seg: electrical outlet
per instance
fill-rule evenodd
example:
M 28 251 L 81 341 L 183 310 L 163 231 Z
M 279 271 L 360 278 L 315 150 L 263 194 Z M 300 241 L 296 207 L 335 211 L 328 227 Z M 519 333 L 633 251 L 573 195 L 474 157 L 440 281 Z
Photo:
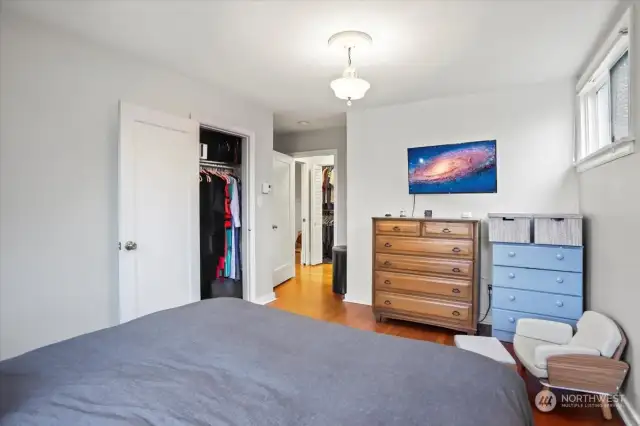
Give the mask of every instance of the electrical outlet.
M 488 284 L 488 291 L 491 292 L 492 292 L 492 286 L 493 288 L 492 284 Z

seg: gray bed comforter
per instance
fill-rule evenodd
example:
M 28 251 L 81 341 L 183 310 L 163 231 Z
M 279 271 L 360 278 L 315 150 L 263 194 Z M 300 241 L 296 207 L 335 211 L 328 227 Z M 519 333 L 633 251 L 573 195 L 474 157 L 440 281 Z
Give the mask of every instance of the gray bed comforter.
M 528 426 L 533 424 L 524 383 L 513 371 L 487 358 L 452 347 L 373 333 L 318 321 L 235 299 L 215 299 L 149 315 L 131 322 L 48 346 L 0 363 L 0 425 L 13 425 L 326 425 L 371 426 L 375 425 Z

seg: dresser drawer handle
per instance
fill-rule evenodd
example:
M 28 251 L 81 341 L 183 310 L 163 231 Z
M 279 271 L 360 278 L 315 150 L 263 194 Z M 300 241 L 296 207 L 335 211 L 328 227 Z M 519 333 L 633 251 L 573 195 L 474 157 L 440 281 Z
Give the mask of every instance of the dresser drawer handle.
M 456 267 L 455 266 L 452 270 L 452 272 L 458 273 L 461 272 L 460 268 Z
M 461 249 L 457 247 L 454 247 L 452 250 L 452 252 L 457 253 L 461 252 Z
M 460 312 L 456 310 L 457 311 L 453 311 L 452 314 L 454 316 L 460 316 Z
M 557 283 L 563 283 L 564 281 L 562 277 L 558 277 L 556 280 Z
M 392 262 L 388 261 L 385 261 L 383 264 L 383 265 L 388 266 L 392 265 Z
M 394 226 L 393 228 L 393 232 L 394 231 L 398 232 L 402 230 L 401 229 L 399 226 Z
M 509 273 L 509 278 L 513 279 L 515 278 L 515 274 L 513 273 Z
M 556 301 L 556 306 L 559 307 L 563 307 L 564 305 L 565 304 L 561 301 Z
M 385 279 L 384 284 L 390 285 L 391 283 L 391 281 L 390 280 L 386 280 Z
M 385 300 L 384 304 L 387 305 L 391 305 L 391 301 L 387 300 Z
M 388 242 L 383 245 L 388 248 L 388 247 L 392 247 L 391 243 Z
M 456 288 L 454 288 L 453 290 L 452 288 L 452 293 L 456 293 L 456 294 L 460 293 L 460 289 Z
M 512 251 L 508 253 L 508 256 L 511 257 L 515 257 L 516 255 L 516 253 Z
M 442 233 L 449 233 L 451 232 L 449 228 L 443 228 L 442 231 Z
M 515 301 L 516 299 L 516 297 L 512 295 L 510 297 L 509 295 L 509 300 L 511 301 Z
M 515 323 L 515 319 L 513 317 L 509 317 L 508 320 L 510 323 Z
M 556 255 L 556 257 L 558 260 L 562 260 L 564 259 L 564 255 L 559 253 L 559 254 Z

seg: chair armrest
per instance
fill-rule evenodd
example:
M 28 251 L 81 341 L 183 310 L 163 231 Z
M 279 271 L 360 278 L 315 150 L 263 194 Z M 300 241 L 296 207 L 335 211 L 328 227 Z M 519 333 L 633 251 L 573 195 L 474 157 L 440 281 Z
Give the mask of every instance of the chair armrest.
M 540 345 L 535 348 L 534 359 L 535 366 L 542 369 L 547 369 L 548 358 L 553 356 L 562 355 L 583 355 L 600 356 L 600 352 L 596 349 L 581 346 L 563 345 Z
M 564 345 L 569 343 L 573 336 L 573 330 L 570 325 L 563 323 L 537 319 L 524 318 L 518 320 L 516 327 L 516 334 L 521 336 L 545 341 L 559 345 Z
M 623 384 L 629 369 L 629 365 L 625 362 L 612 359 L 600 356 L 584 355 L 558 355 L 547 358 L 549 385 L 591 392 L 596 392 L 610 394 L 614 394 L 618 392 Z

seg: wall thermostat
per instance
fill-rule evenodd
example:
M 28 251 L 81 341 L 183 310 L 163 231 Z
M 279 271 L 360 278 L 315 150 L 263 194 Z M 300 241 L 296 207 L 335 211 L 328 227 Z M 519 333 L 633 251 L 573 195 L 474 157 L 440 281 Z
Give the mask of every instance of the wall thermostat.
M 269 194 L 271 191 L 271 184 L 267 183 L 263 183 L 262 186 L 262 193 L 265 194 Z

